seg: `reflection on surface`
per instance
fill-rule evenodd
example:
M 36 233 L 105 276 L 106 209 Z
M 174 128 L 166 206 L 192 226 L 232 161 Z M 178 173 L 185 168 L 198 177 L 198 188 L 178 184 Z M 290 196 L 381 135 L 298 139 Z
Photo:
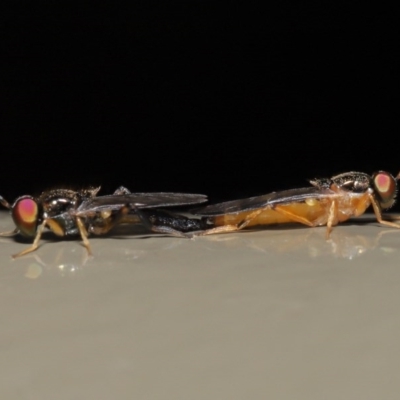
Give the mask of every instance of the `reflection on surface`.
M 228 234 L 223 234 L 197 238 L 193 240 L 173 238 L 160 235 L 126 237 L 98 238 L 92 239 L 94 257 L 89 257 L 84 247 L 78 241 L 63 241 L 46 243 L 33 253 L 12 261 L 9 256 L 20 244 L 13 242 L 14 248 L 5 244 L 0 253 L 0 261 L 18 269 L 20 276 L 30 280 L 35 280 L 44 276 L 51 276 L 74 279 L 96 273 L 101 270 L 114 272 L 117 268 L 149 268 L 166 265 L 180 265 L 184 266 L 222 264 L 260 262 L 268 266 L 273 261 L 274 265 L 292 263 L 300 259 L 305 262 L 322 258 L 326 261 L 335 259 L 348 260 L 360 259 L 368 254 L 386 256 L 399 251 L 396 239 L 400 233 L 392 229 L 383 229 L 375 225 L 348 225 L 334 228 L 330 240 L 325 240 L 325 228 L 288 227 L 276 229 L 244 231 Z
M 11 264 L 24 265 L 25 269 L 24 277 L 28 279 L 37 279 L 45 274 L 50 275 L 57 275 L 63 278 L 73 278 L 101 265 L 102 268 L 113 269 L 122 264 L 129 265 L 135 265 L 135 263 L 141 262 L 151 255 L 155 256 L 163 252 L 172 250 L 179 247 L 186 239 L 176 239 L 167 243 L 156 240 L 158 244 L 156 249 L 138 249 L 138 244 L 143 243 L 140 239 L 133 239 L 129 241 L 129 248 L 122 244 L 127 241 L 112 241 L 113 245 L 109 242 L 103 248 L 96 248 L 95 256 L 88 256 L 85 248 L 71 248 L 70 244 L 60 243 L 44 246 L 35 253 L 24 256 L 15 260 L 10 260 Z
M 48 252 L 51 254 L 34 253 L 26 255 L 24 259 L 30 261 L 21 261 L 21 263 L 28 263 L 24 277 L 30 279 L 37 279 L 44 273 L 56 273 L 61 277 L 73 277 L 82 270 L 90 258 L 83 250 L 81 256 L 77 255 L 75 251 L 66 254 L 65 248 L 62 246 L 55 251 Z M 17 259 L 17 264 L 20 259 Z
M 383 253 L 390 253 L 398 251 L 397 247 L 389 247 L 380 245 L 381 239 L 386 235 L 399 235 L 400 233 L 396 230 L 383 230 L 379 228 L 375 229 L 376 234 L 372 236 L 360 234 L 360 229 L 352 227 L 340 227 L 335 229 L 329 240 L 325 240 L 325 234 L 324 227 L 319 228 L 312 228 L 280 229 L 265 231 L 261 238 L 256 236 L 262 232 L 246 231 L 233 234 L 209 236 L 210 241 L 226 247 L 231 248 L 244 245 L 249 248 L 259 252 L 279 254 L 286 254 L 306 251 L 307 255 L 312 259 L 323 256 L 331 256 L 351 260 L 365 255 L 368 251 L 377 250 Z M 357 233 L 353 233 L 355 229 Z
M 0 244 L 0 295 L 2 323 L 2 399 L 26 398 L 33 399 L 82 398 L 111 399 L 122 388 L 122 398 L 162 400 L 170 393 L 173 399 L 214 399 L 216 391 L 228 399 L 343 399 L 346 392 L 357 393 L 354 397 L 366 400 L 388 398 L 396 388 L 387 384 L 396 381 L 399 362 L 397 347 L 400 325 L 398 306 L 400 302 L 399 231 L 383 229 L 376 224 L 360 225 L 351 224 L 335 228 L 330 242 L 325 241 L 325 228 L 289 228 L 242 232 L 188 240 L 157 236 L 92 239 L 94 257 L 87 260 L 85 248 L 77 241 L 46 242 L 34 254 L 12 261 L 10 255 L 24 245 L 11 240 Z M 338 380 L 345 382 L 335 393 Z M 291 390 L 281 394 L 289 385 Z

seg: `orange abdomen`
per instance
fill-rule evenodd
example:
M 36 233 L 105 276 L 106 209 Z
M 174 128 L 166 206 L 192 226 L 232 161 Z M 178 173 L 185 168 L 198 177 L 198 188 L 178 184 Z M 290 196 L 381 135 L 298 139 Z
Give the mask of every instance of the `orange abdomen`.
M 311 205 L 304 203 L 297 203 L 279 206 L 289 212 L 298 216 L 305 218 L 311 222 L 315 221 L 327 214 L 326 205 L 317 201 Z M 279 212 L 271 208 L 268 208 L 263 211 L 250 222 L 248 226 L 279 224 L 280 223 L 289 223 L 294 221 L 290 217 Z M 231 214 L 215 217 L 214 222 L 216 226 L 231 225 L 237 224 L 245 219 L 247 215 L 254 211 L 248 211 L 236 214 Z
M 278 205 L 277 209 L 267 208 L 258 215 L 253 218 L 247 227 L 262 225 L 266 225 L 295 222 L 300 222 L 294 217 L 299 217 L 309 222 L 309 225 L 317 226 L 326 224 L 328 220 L 331 205 L 333 200 L 337 202 L 336 210 L 336 214 L 333 220 L 333 225 L 345 221 L 351 217 L 363 214 L 370 204 L 370 200 L 368 194 L 355 194 L 336 197 L 335 199 L 327 199 L 320 200 L 314 199 L 310 199 L 305 202 L 282 205 Z M 256 210 L 252 210 L 234 214 L 229 214 L 215 217 L 214 222 L 215 226 L 236 225 L 242 222 L 249 215 Z M 278 208 L 284 212 L 277 211 Z

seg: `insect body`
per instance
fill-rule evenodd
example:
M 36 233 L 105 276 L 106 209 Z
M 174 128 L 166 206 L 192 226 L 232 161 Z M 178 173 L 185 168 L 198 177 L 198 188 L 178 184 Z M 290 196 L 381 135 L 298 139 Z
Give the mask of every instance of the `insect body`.
M 131 193 L 126 188 L 120 187 L 113 195 L 97 196 L 100 187 L 76 191 L 65 189 L 57 189 L 43 192 L 39 197 L 25 196 L 19 197 L 12 206 L 0 195 L 0 203 L 10 210 L 16 227 L 14 231 L 0 234 L 4 236 L 11 236 L 19 233 L 26 237 L 34 238 L 32 245 L 12 257 L 21 256 L 37 249 L 42 233 L 46 227 L 58 236 L 80 235 L 89 254 L 91 253 L 88 235 L 93 234 L 98 235 L 106 233 L 115 226 L 122 223 L 138 223 L 143 222 L 151 231 L 166 233 L 178 236 L 186 236 L 184 231 L 199 230 L 202 226 L 194 226 L 190 219 L 180 216 L 172 216 L 168 218 L 165 213 L 156 208 L 183 205 L 198 204 L 207 200 L 206 196 L 197 194 L 167 193 Z
M 359 172 L 350 172 L 323 179 L 317 179 L 310 181 L 311 187 L 274 192 L 266 195 L 225 202 L 213 205 L 209 205 L 194 211 L 195 214 L 208 218 L 208 223 L 214 226 L 196 234 L 196 236 L 235 231 L 251 226 L 293 222 L 297 222 L 311 227 L 325 225 L 327 226 L 326 235 L 328 239 L 333 226 L 352 217 L 361 216 L 371 204 L 379 223 L 400 229 L 400 224 L 382 219 L 382 210 L 390 207 L 394 204 L 397 190 L 397 182 L 400 174 L 395 178 L 387 172 L 381 171 L 371 175 Z

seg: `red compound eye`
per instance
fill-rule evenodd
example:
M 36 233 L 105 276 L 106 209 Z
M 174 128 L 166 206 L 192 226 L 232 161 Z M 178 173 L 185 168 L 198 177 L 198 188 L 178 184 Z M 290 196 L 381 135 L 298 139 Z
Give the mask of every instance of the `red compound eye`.
M 397 188 L 396 180 L 392 175 L 388 173 L 383 171 L 379 171 L 373 175 L 373 181 L 375 189 L 381 200 L 381 204 L 382 208 L 389 208 L 394 204 Z
M 35 235 L 36 231 L 38 216 L 38 206 L 34 199 L 30 197 L 22 197 L 17 199 L 12 208 L 12 217 L 16 226 L 19 230 L 22 235 L 31 237 Z

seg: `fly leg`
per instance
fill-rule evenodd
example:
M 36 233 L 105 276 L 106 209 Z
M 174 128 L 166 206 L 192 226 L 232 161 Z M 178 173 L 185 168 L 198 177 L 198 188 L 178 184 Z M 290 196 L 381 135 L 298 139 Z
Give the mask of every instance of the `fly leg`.
M 89 232 L 98 235 L 105 234 L 118 224 L 122 222 L 128 222 L 127 217 L 128 212 L 130 211 L 130 207 L 128 205 L 124 205 L 117 213 L 110 215 L 104 215 L 101 225 L 89 225 Z M 91 257 L 92 252 L 88 237 L 89 234 L 84 224 L 79 216 L 76 216 L 76 222 L 84 245 L 88 253 Z M 137 222 L 137 219 L 134 220 Z
M 262 212 L 265 210 L 263 209 L 259 209 L 252 212 L 246 216 L 244 220 L 243 220 L 237 224 L 230 224 L 216 227 L 204 230 L 200 232 L 196 233 L 193 234 L 193 237 L 210 235 L 213 234 L 232 232 L 237 231 L 243 229 L 255 218 Z
M 31 246 L 24 250 L 14 255 L 12 255 L 12 258 L 16 258 L 24 255 L 34 251 L 38 248 L 38 244 L 40 240 L 42 234 L 47 222 L 47 219 L 44 219 L 42 223 L 38 226 L 35 238 Z
M 3 237 L 11 237 L 16 235 L 16 233 L 17 235 L 19 231 L 16 227 L 14 230 L 6 232 L 0 232 L 0 236 Z
M 383 225 L 391 227 L 400 229 L 400 224 L 398 224 L 394 222 L 383 220 L 382 215 L 381 207 L 372 194 L 369 195 L 371 202 L 372 206 L 378 222 Z
M 278 206 L 273 207 L 273 210 L 289 218 L 290 220 L 291 221 L 300 223 L 308 226 L 313 227 L 315 226 L 313 222 L 312 222 L 306 218 L 300 216 L 288 210 L 281 206 L 277 205 Z
M 217 226 L 219 227 L 212 228 L 195 233 L 192 234 L 191 237 L 205 236 L 208 235 L 222 233 L 232 232 L 240 230 L 241 229 L 237 226 L 240 225 L 240 224 L 236 225 L 231 225 Z
M 313 227 L 317 225 L 306 218 L 297 215 L 278 205 L 273 208 L 276 211 L 289 218 L 291 221 L 301 223 L 308 226 Z M 332 201 L 331 206 L 330 204 L 328 219 L 327 224 L 326 239 L 328 240 L 330 236 L 332 230 L 332 226 L 337 224 L 337 216 L 338 206 L 336 201 Z
M 326 236 L 326 240 L 328 240 L 330 236 L 330 234 L 332 230 L 332 226 L 336 224 L 337 224 L 338 205 L 336 201 L 334 199 L 330 205 L 328 218 L 327 225 Z
M 101 212 L 101 222 L 92 223 L 89 227 L 89 232 L 96 235 L 100 235 L 108 233 L 112 228 L 121 223 L 139 223 L 138 218 L 134 215 L 128 215 L 131 208 L 127 205 L 122 207 L 114 214 L 107 212 Z
M 76 220 L 79 231 L 84 245 L 87 250 L 88 254 L 88 255 L 92 256 L 92 253 L 90 245 L 88 238 L 88 233 L 82 221 L 79 217 L 76 217 Z

